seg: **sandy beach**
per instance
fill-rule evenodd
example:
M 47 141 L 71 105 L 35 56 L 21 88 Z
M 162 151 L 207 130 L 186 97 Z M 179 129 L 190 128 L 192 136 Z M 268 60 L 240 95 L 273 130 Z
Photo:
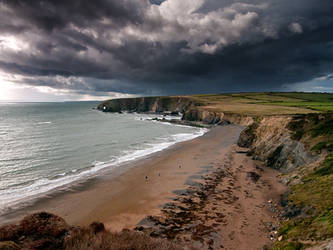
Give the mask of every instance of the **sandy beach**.
M 94 221 L 102 221 L 107 228 L 113 231 L 119 231 L 126 228 L 146 231 L 152 235 L 181 240 L 193 244 L 198 247 L 220 249 L 260 249 L 271 242 L 270 233 L 278 223 L 277 213 L 280 195 L 284 190 L 284 186 L 277 181 L 278 172 L 264 167 L 262 163 L 254 161 L 244 153 L 247 149 L 241 149 L 235 144 L 243 127 L 232 125 L 214 127 L 205 135 L 192 140 L 177 144 L 146 159 L 140 160 L 122 167 L 116 175 L 107 173 L 102 177 L 97 178 L 71 191 L 64 192 L 51 196 L 40 201 L 30 207 L 11 215 L 17 219 L 29 213 L 37 211 L 46 211 L 54 213 L 64 218 L 68 223 L 76 225 L 86 225 Z

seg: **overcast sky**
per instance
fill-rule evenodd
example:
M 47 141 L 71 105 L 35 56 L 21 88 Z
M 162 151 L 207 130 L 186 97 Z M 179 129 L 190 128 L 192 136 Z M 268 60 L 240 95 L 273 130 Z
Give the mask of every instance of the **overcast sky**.
M 84 100 L 137 95 L 164 95 L 248 91 L 310 91 L 333 92 L 333 0 L 147 0 L 43 0 L 0 0 L 0 100 L 43 101 Z

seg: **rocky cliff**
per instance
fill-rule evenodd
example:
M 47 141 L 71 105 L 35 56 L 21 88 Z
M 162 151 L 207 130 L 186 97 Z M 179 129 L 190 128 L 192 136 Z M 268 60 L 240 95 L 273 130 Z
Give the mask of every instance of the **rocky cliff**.
M 254 122 L 244 129 L 241 134 L 238 143 L 239 146 L 249 148 L 249 153 L 258 159 L 266 162 L 267 166 L 275 168 L 285 172 L 289 172 L 302 166 L 309 165 L 318 161 L 322 161 L 330 152 L 332 147 L 331 138 L 333 115 L 329 113 L 325 114 L 320 114 L 295 115 L 283 116 L 267 116 L 255 119 Z
M 318 157 L 305 147 L 304 142 L 297 140 L 293 137 L 294 131 L 290 129 L 290 123 L 296 118 L 292 116 L 273 116 L 269 117 L 265 117 L 258 119 L 248 127 L 242 131 L 238 142 L 239 146 L 250 148 L 249 154 L 253 155 L 254 158 L 265 162 L 267 166 L 286 172 L 292 171 L 301 166 L 312 163 L 318 159 Z
M 105 112 L 120 112 L 124 111 L 135 112 L 150 112 L 161 113 L 167 111 L 174 112 L 178 112 L 182 113 L 190 107 L 196 105 L 188 98 L 184 97 L 180 97 L 174 96 L 176 97 L 148 97 L 132 98 L 116 99 L 105 101 L 98 105 L 98 109 Z
M 203 103 L 196 99 L 194 99 L 188 96 L 176 96 L 172 97 L 148 97 L 132 98 L 116 99 L 105 101 L 98 105 L 98 110 L 105 112 L 121 112 L 125 111 L 132 112 L 143 112 L 162 113 L 166 112 L 175 113 L 182 113 L 182 120 L 189 121 L 200 122 L 204 124 L 210 124 L 233 123 L 247 126 L 253 122 L 253 118 L 249 116 L 236 114 L 226 113 L 221 111 L 211 110 L 209 108 L 203 107 Z
M 333 113 L 322 113 L 320 114 L 314 114 L 264 117 L 255 119 L 253 123 L 244 129 L 241 134 L 238 142 L 239 146 L 245 147 L 249 148 L 249 154 L 255 158 L 264 161 L 267 166 L 275 168 L 284 173 L 281 176 L 281 181 L 288 185 L 288 191 L 281 198 L 281 204 L 284 208 L 284 213 L 285 219 L 281 220 L 281 225 L 279 231 L 281 235 L 280 241 L 275 243 L 273 249 L 307 249 L 313 247 L 313 249 L 325 249 L 333 244 L 333 190 L 332 186 L 333 180 Z

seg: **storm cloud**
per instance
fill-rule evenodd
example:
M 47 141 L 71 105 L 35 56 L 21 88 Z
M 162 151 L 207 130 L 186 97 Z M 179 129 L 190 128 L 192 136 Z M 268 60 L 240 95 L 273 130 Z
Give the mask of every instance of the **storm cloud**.
M 74 0 L 70 1 L 64 0 L 0 0 L 0 72 L 20 76 L 16 82 L 36 86 L 45 86 L 57 89 L 67 89 L 79 92 L 113 92 L 137 94 L 167 94 L 200 93 L 232 91 L 260 91 L 279 90 L 283 86 L 320 78 L 331 78 L 333 71 L 333 0 L 314 1 L 310 0 L 152 0 Z

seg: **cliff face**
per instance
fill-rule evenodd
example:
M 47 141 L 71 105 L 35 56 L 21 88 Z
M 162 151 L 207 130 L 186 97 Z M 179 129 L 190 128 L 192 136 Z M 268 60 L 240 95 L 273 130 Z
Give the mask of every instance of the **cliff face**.
M 143 97 L 139 98 L 132 98 L 116 99 L 105 101 L 98 105 L 98 109 L 105 112 L 119 112 L 123 111 L 138 112 L 154 112 L 159 113 L 167 111 L 175 112 L 179 112 L 183 113 L 188 107 L 194 105 L 192 101 L 185 97 Z
M 148 97 L 134 98 L 116 99 L 105 101 L 98 105 L 98 110 L 105 112 L 120 112 L 124 111 L 135 112 L 147 112 L 162 113 L 168 111 L 168 112 L 181 113 L 183 114 L 182 120 L 200 122 L 207 124 L 234 123 L 244 125 L 246 126 L 252 123 L 253 121 L 252 117 L 248 116 L 244 116 L 232 114 L 227 114 L 223 112 L 216 111 L 212 111 L 202 107 L 201 103 L 193 99 L 186 97 L 179 97 Z
M 312 163 L 319 159 L 308 150 L 307 150 L 302 142 L 294 139 L 293 136 L 293 132 L 289 128 L 289 124 L 293 121 L 293 116 L 274 116 L 270 117 L 265 117 L 255 122 L 242 131 L 238 143 L 239 146 L 250 148 L 249 154 L 253 155 L 257 159 L 266 162 L 267 166 L 286 172 L 293 170 L 303 165 Z
M 217 124 L 232 123 L 247 126 L 253 123 L 253 118 L 249 116 L 244 116 L 236 114 L 229 114 L 227 113 L 214 111 L 206 110 L 203 108 L 198 107 L 200 108 L 195 107 L 185 111 L 183 115 L 183 120 L 192 121 L 197 121 L 201 122 L 205 124 Z

